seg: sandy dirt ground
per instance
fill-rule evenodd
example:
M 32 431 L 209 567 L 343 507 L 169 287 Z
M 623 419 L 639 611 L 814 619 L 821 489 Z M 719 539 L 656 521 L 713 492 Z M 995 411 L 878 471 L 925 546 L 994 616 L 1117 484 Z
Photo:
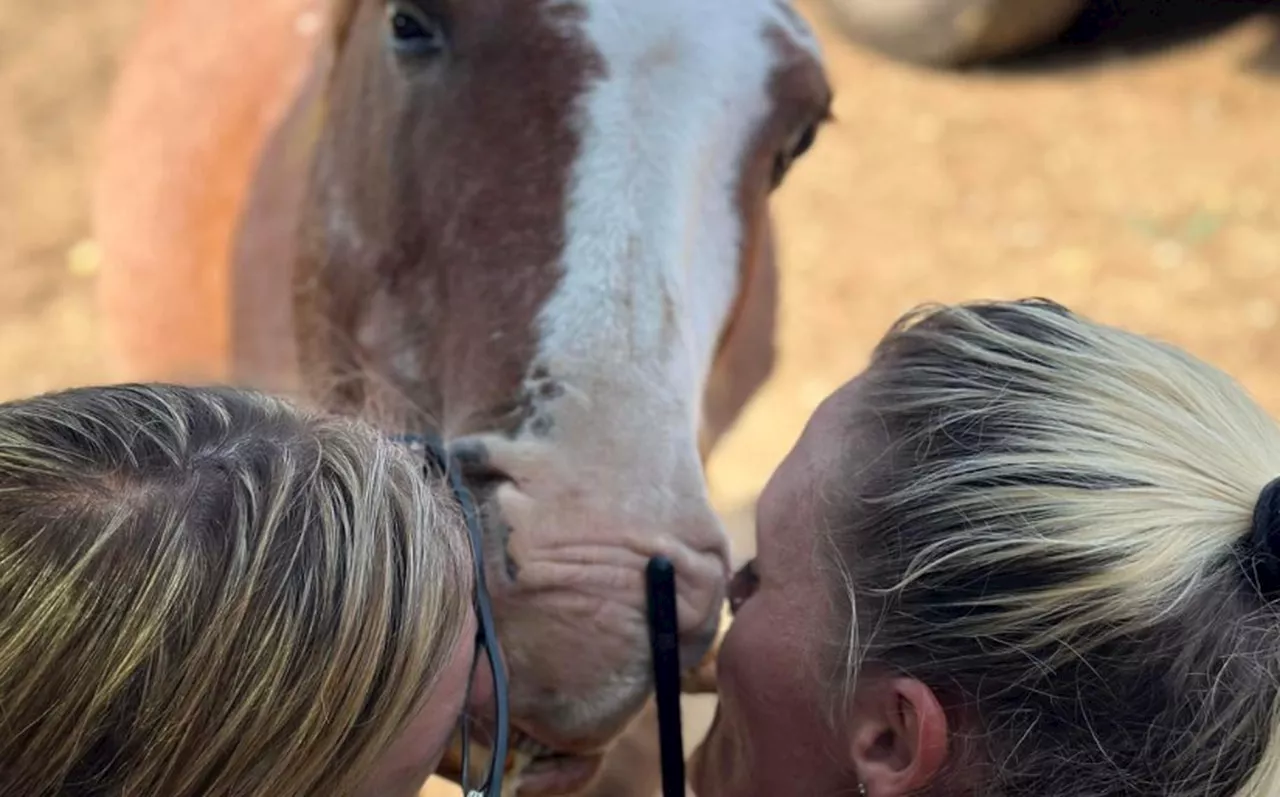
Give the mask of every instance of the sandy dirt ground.
M 711 463 L 712 490 L 735 527 L 739 555 L 750 553 L 749 507 L 769 473 L 788 449 L 817 403 L 861 367 L 873 342 L 895 317 L 920 301 L 1046 295 L 1106 320 L 1180 343 L 1241 379 L 1274 412 L 1280 412 L 1280 24 L 1256 2 L 1213 3 L 1227 10 L 1184 31 L 1176 0 L 1106 0 L 1059 46 L 1034 58 L 960 74 L 932 72 L 886 61 L 846 44 L 813 2 L 800 6 L 818 26 L 838 93 L 833 124 L 779 193 L 778 212 L 784 260 L 779 369 Z M 115 64 L 140 11 L 140 0 L 0 0 L 0 399 L 108 377 L 100 365 L 91 293 L 93 276 L 70 252 L 87 233 L 84 179 L 93 162 L 96 125 Z M 1098 36 L 1096 31 L 1123 17 L 1122 30 Z

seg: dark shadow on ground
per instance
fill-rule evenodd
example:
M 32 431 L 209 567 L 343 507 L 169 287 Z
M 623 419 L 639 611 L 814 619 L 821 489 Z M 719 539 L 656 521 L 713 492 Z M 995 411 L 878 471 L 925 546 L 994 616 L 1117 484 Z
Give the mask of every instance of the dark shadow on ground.
M 1259 14 L 1280 14 L 1280 0 L 1090 0 L 1089 4 L 1069 29 L 1054 41 L 1024 54 L 991 62 L 981 68 L 1012 72 L 1042 71 L 1091 67 L 1120 53 L 1128 57 L 1152 55 L 1200 40 Z M 1269 59 L 1274 64 L 1280 55 L 1270 54 Z

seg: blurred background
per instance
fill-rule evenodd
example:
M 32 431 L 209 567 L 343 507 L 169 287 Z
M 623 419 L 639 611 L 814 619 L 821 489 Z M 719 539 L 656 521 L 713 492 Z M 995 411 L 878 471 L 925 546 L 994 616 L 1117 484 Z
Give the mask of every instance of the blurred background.
M 718 452 L 709 474 L 717 501 L 734 524 L 739 556 L 750 554 L 750 508 L 766 477 L 791 445 L 815 405 L 861 367 L 873 342 L 898 315 L 919 302 L 1036 295 L 1051 297 L 1101 319 L 1176 342 L 1241 379 L 1274 414 L 1280 409 L 1280 0 L 1087 0 L 1084 11 L 1054 42 L 1017 57 L 959 69 L 920 66 L 854 41 L 832 10 L 842 0 L 799 0 L 799 9 L 817 26 L 837 92 L 836 119 L 780 191 L 776 205 L 782 248 L 781 358 L 774 377 Z M 0 399 L 106 378 L 98 353 L 85 183 L 94 162 L 97 126 L 116 67 L 142 10 L 142 0 L 0 0 Z

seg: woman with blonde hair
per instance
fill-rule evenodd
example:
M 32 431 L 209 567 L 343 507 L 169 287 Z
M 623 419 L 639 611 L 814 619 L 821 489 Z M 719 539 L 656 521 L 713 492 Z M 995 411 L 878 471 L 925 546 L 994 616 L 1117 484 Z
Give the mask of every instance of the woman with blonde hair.
M 439 467 L 425 469 L 423 459 L 358 422 L 305 412 L 279 400 L 238 390 L 139 385 L 82 389 L 0 405 L 0 795 L 278 797 L 285 795 L 412 796 L 435 769 L 462 716 L 491 717 L 503 704 L 491 624 L 462 509 Z M 494 782 L 470 794 L 498 794 Z
M 865 795 L 869 797 L 1276 797 L 1280 788 L 1280 429 L 1233 380 L 1175 348 L 1082 318 L 1048 301 L 1025 301 L 924 308 L 905 317 L 880 343 L 867 370 L 824 403 L 759 500 L 758 557 L 733 579 L 734 618 L 719 657 L 720 713 L 692 766 L 698 795 Z

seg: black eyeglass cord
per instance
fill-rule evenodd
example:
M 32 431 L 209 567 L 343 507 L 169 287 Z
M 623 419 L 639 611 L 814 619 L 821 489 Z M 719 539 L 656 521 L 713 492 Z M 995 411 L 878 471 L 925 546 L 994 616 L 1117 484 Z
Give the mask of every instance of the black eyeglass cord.
M 393 439 L 421 457 L 427 466 L 435 468 L 446 480 L 459 504 L 472 546 L 475 576 L 474 608 L 478 625 L 477 646 L 483 645 L 493 674 L 497 724 L 494 730 L 493 759 L 480 789 L 472 789 L 466 784 L 470 773 L 469 739 L 464 739 L 462 754 L 463 785 L 468 797 L 501 797 L 502 781 L 509 745 L 508 681 L 498 645 L 492 609 L 486 584 L 483 555 L 483 534 L 477 507 L 472 495 L 462 480 L 461 468 L 436 434 L 399 435 Z M 468 681 L 468 694 L 474 673 Z

